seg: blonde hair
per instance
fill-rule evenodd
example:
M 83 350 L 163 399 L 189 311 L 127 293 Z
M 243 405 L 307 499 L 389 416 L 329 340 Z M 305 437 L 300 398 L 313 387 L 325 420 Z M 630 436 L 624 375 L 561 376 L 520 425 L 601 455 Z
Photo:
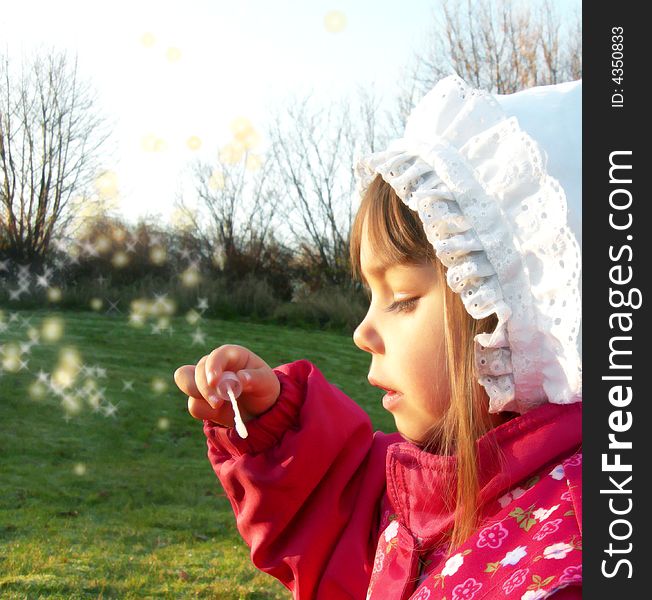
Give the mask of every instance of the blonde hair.
M 364 280 L 360 262 L 360 250 L 363 226 L 366 219 L 369 243 L 377 260 L 384 264 L 420 264 L 431 262 L 436 268 L 439 288 L 443 293 L 446 362 L 450 403 L 442 419 L 433 425 L 421 444 L 424 450 L 441 454 L 455 455 L 457 463 L 457 481 L 455 493 L 455 512 L 454 523 L 450 532 L 451 550 L 459 546 L 477 527 L 479 515 L 477 514 L 479 489 L 476 441 L 492 428 L 488 407 L 489 402 L 486 392 L 477 381 L 474 362 L 473 341 L 476 334 L 493 330 L 498 322 L 494 314 L 477 322 L 467 313 L 461 300 L 447 285 L 445 268 L 436 257 L 434 249 L 428 240 L 419 217 L 404 204 L 390 185 L 377 174 L 363 197 L 352 227 L 350 241 L 350 256 L 353 279 Z

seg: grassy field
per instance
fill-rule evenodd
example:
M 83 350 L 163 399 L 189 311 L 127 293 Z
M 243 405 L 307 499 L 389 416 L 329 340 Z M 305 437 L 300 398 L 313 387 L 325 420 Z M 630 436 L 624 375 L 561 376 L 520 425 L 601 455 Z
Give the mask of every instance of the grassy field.
M 380 406 L 381 391 L 370 388 L 366 380 L 370 358 L 354 346 L 350 336 L 243 322 L 204 320 L 199 323 L 206 336 L 206 343 L 193 345 L 191 336 L 196 327 L 180 317 L 171 321 L 172 329 L 155 334 L 150 325 L 134 329 L 125 317 L 71 312 L 3 311 L 0 321 L 0 346 L 4 346 L 4 372 L 0 369 L 0 598 L 165 598 L 284 599 L 290 595 L 276 580 L 255 570 L 250 564 L 248 549 L 237 534 L 231 509 L 206 457 L 206 442 L 199 423 L 186 412 L 186 399 L 175 387 L 171 376 L 176 366 L 195 362 L 201 355 L 224 343 L 244 344 L 274 366 L 301 358 L 312 360 L 328 378 L 367 409 L 376 428 L 393 431 L 393 420 Z M 66 386 L 67 401 L 36 382 L 64 367 L 72 354 L 85 366 Z M 22 345 L 23 368 L 14 372 L 10 354 Z M 27 347 L 31 330 L 40 332 L 39 342 Z M 55 314 L 64 332 L 47 321 Z

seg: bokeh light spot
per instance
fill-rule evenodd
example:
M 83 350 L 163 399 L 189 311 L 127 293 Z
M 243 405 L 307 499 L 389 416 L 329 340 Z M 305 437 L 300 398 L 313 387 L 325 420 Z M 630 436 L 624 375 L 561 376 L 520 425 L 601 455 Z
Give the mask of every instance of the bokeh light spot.
M 245 151 L 245 147 L 243 143 L 237 140 L 235 140 L 225 145 L 220 151 L 219 156 L 220 162 L 230 164 L 237 164 L 242 158 Z
M 122 268 L 126 266 L 129 262 L 129 258 L 125 251 L 120 250 L 115 253 L 112 259 L 112 264 L 117 268 Z
M 155 393 L 160 394 L 166 391 L 168 387 L 167 383 L 163 378 L 157 377 L 152 379 L 151 385 L 152 389 Z
M 102 299 L 98 298 L 95 298 L 91 299 L 90 304 L 91 308 L 95 311 L 99 311 L 102 307 L 103 303 Z
M 166 417 L 162 417 L 158 419 L 158 421 L 157 425 L 159 429 L 164 430 L 168 430 L 170 425 L 170 419 Z
M 141 141 L 142 149 L 146 152 L 156 153 L 157 152 L 162 152 L 166 150 L 167 146 L 166 141 L 152 133 L 144 135 Z
M 95 188 L 97 192 L 102 198 L 111 199 L 118 195 L 118 181 L 116 173 L 112 171 L 106 171 L 95 179 Z
M 154 46 L 156 42 L 156 38 L 153 33 L 149 32 L 147 32 L 143 34 L 141 38 L 141 42 L 145 47 L 150 48 Z
M 200 316 L 194 309 L 190 309 L 186 315 L 186 320 L 189 324 L 194 325 L 198 322 L 201 317 Z
M 76 348 L 72 347 L 67 347 L 62 349 L 59 356 L 61 364 L 71 367 L 77 368 L 77 369 L 81 368 L 81 356 L 79 352 Z
M 62 292 L 60 288 L 56 287 L 52 287 L 47 289 L 47 297 L 50 302 L 59 302 L 62 298 Z
M 75 381 L 82 366 L 81 356 L 77 349 L 72 347 L 66 347 L 61 350 L 59 354 L 59 360 L 57 366 L 52 375 L 52 384 L 59 389 L 66 389 L 72 386 Z
M 150 133 L 142 137 L 141 143 L 142 149 L 147 152 L 155 152 L 155 146 L 157 138 L 155 135 Z
M 181 50 L 177 47 L 169 47 L 166 51 L 166 57 L 169 62 L 176 62 L 180 60 L 181 58 Z
M 346 17 L 342 11 L 332 10 L 325 15 L 324 20 L 324 25 L 327 31 L 332 33 L 336 33 L 341 32 L 345 29 L 346 25 Z
M 21 366 L 21 352 L 19 346 L 13 342 L 0 348 L 2 356 L 2 365 L 3 369 L 9 372 L 16 372 L 20 370 Z
M 235 139 L 242 141 L 248 136 L 253 129 L 253 126 L 250 120 L 245 117 L 241 116 L 237 117 L 231 121 L 230 127 Z
M 246 169 L 250 171 L 255 171 L 261 168 L 262 164 L 262 160 L 260 156 L 255 154 L 251 154 L 247 156 L 246 165 Z
M 159 265 L 164 264 L 167 258 L 167 254 L 166 250 L 162 247 L 158 246 L 155 246 L 150 249 L 150 259 L 154 264 Z
M 244 145 L 247 150 L 252 149 L 258 146 L 260 142 L 260 135 L 256 131 L 252 130 L 242 140 L 238 140 Z
M 95 250 L 101 254 L 108 252 L 111 248 L 111 242 L 109 238 L 105 235 L 101 235 L 96 238 L 94 245 Z
M 171 215 L 170 220 L 173 226 L 177 229 L 183 231 L 191 231 L 194 227 L 194 220 L 197 216 L 189 213 L 187 209 L 182 210 L 180 209 L 175 209 Z
M 170 316 L 174 314 L 176 310 L 176 304 L 171 298 L 163 297 L 157 299 L 152 305 L 150 309 L 151 314 L 158 316 Z
M 229 151 L 241 152 L 256 147 L 260 142 L 260 136 L 253 126 L 250 120 L 245 117 L 236 117 L 231 123 L 231 130 L 235 139 L 230 144 L 234 147 Z
M 112 236 L 114 240 L 115 241 L 119 243 L 123 242 L 126 238 L 127 234 L 125 230 L 119 227 L 114 227 L 112 230 Z
M 58 388 L 65 389 L 73 385 L 75 379 L 73 371 L 68 369 L 62 368 L 57 368 L 53 374 L 52 378 L 53 382 Z
M 61 401 L 61 405 L 64 411 L 68 416 L 75 415 L 81 412 L 82 406 L 81 402 L 77 397 L 69 395 L 65 395 Z M 52 385 L 56 385 L 54 381 Z
M 75 463 L 73 470 L 76 475 L 81 476 L 85 475 L 87 471 L 87 466 L 83 463 L 77 463 L 76 465 Z
M 186 269 L 180 276 L 182 282 L 185 287 L 193 287 L 199 284 L 201 280 L 201 275 L 196 267 L 191 266 Z
M 166 150 L 167 148 L 167 143 L 162 138 L 158 138 L 155 143 L 154 147 L 154 151 L 157 152 L 162 152 Z
M 131 313 L 129 317 L 129 324 L 135 327 L 142 327 L 145 323 L 145 316 L 139 313 Z
M 201 139 L 197 136 L 192 136 L 187 139 L 186 144 L 189 149 L 193 151 L 197 150 L 201 147 L 202 143 Z
M 45 385 L 39 381 L 35 381 L 30 384 L 28 389 L 28 393 L 31 398 L 35 400 L 41 400 L 46 397 L 47 389 Z
M 56 342 L 62 338 L 64 330 L 64 320 L 58 317 L 49 317 L 43 320 L 41 333 L 44 340 L 50 342 Z

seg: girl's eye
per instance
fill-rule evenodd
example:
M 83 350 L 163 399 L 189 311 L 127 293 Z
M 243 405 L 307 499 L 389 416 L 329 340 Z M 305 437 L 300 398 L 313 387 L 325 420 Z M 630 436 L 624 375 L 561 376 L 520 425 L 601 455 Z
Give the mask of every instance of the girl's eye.
M 391 304 L 386 310 L 388 312 L 394 311 L 399 312 L 408 312 L 414 309 L 418 301 L 418 298 L 414 298 L 402 301 L 396 301 Z

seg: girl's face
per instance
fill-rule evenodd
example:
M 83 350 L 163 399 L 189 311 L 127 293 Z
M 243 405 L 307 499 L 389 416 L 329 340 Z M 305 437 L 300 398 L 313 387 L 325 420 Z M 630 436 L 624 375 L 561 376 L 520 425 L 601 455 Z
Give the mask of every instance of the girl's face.
M 437 272 L 433 264 L 413 265 L 395 264 L 383 270 L 375 260 L 368 244 L 366 221 L 363 225 L 360 255 L 361 268 L 372 295 L 368 312 L 355 331 L 353 337 L 355 344 L 372 355 L 369 379 L 371 384 L 394 392 L 383 397 L 383 405 L 394 417 L 398 431 L 409 441 L 418 442 L 423 440 L 430 427 L 440 420 L 449 404 L 444 339 L 443 291 L 438 284 Z

